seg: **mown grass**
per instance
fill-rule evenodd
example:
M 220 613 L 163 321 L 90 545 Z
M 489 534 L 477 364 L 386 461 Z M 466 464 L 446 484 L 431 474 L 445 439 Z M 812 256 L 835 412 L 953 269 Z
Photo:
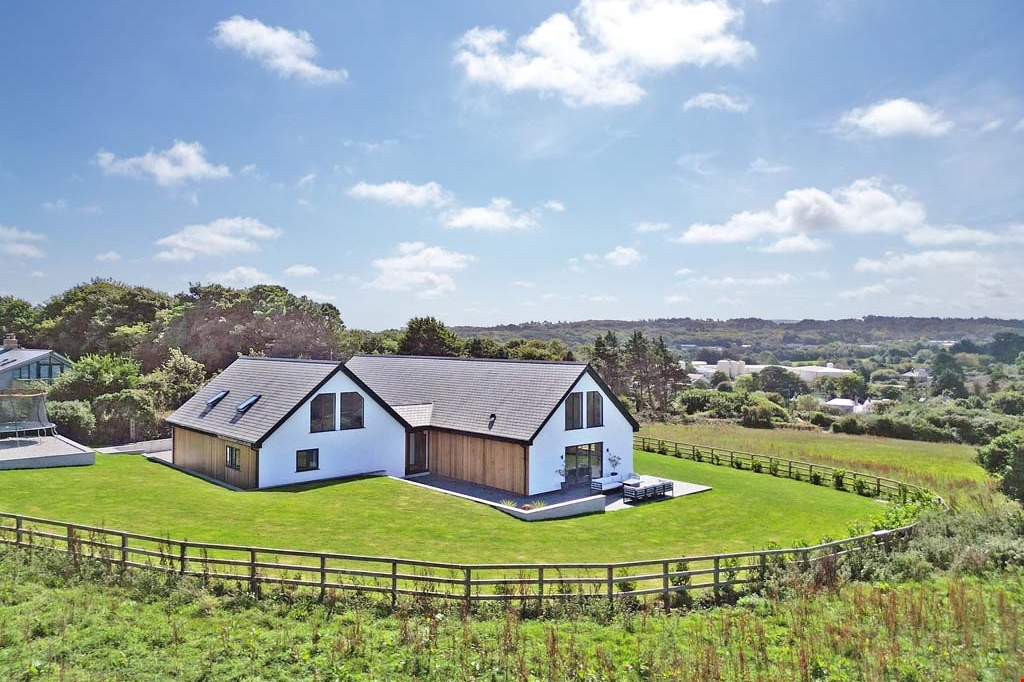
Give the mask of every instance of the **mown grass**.
M 673 557 L 764 548 L 770 541 L 789 546 L 796 541 L 817 542 L 822 536 L 845 537 L 851 524 L 865 522 L 882 512 L 882 503 L 825 487 L 637 451 L 634 464 L 640 472 L 711 486 L 711 491 L 676 499 L 647 503 L 629 510 L 547 522 L 524 523 L 489 507 L 387 478 L 362 479 L 292 491 L 232 492 L 134 455 L 99 455 L 93 467 L 0 472 L 0 511 L 192 541 L 324 551 L 464 563 L 503 563 L 606 562 Z
M 975 461 L 975 448 L 963 445 L 923 442 L 787 429 L 761 430 L 729 425 L 707 425 L 643 424 L 640 435 L 663 439 L 781 457 L 844 468 L 848 470 L 874 474 L 926 487 L 939 493 L 952 503 L 978 504 L 987 500 L 992 491 L 988 475 Z
M 429 681 L 638 680 L 764 680 L 900 680 L 905 682 L 1019 679 L 1024 668 L 1024 578 L 1020 571 L 969 579 L 942 577 L 899 586 L 852 584 L 834 593 L 821 593 L 775 602 L 752 596 L 738 606 L 696 611 L 683 615 L 583 607 L 522 621 L 514 609 L 460 617 L 457 611 L 407 606 L 397 609 L 287 598 L 253 601 L 243 593 L 214 594 L 189 581 L 166 584 L 152 572 L 121 577 L 73 573 L 53 559 L 0 549 L 0 675 L 3 680 L 424 680 Z

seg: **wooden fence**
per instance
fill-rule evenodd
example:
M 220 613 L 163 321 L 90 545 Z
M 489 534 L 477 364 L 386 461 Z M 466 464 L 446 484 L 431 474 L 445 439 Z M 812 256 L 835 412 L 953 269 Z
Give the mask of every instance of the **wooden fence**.
M 205 583 L 224 581 L 258 594 L 269 589 L 304 589 L 324 597 L 330 591 L 373 593 L 396 602 L 403 596 L 461 601 L 467 607 L 482 601 L 537 601 L 583 597 L 613 600 L 626 597 L 660 599 L 668 609 L 677 601 L 675 595 L 694 592 L 727 595 L 742 585 L 754 590 L 793 565 L 804 570 L 833 570 L 841 557 L 873 547 L 890 551 L 903 545 L 914 529 L 910 526 L 806 547 L 610 563 L 518 564 L 455 564 L 404 559 L 203 543 L 169 539 L 0 512 L 0 543 L 67 553 L 70 561 L 100 561 L 110 570 L 149 569 L 199 578 Z
M 834 467 L 771 456 L 696 445 L 637 435 L 634 439 L 634 448 L 645 451 L 761 473 L 824 485 L 854 492 L 867 496 L 906 502 L 909 492 L 928 493 L 923 488 L 884 477 L 842 469 Z M 841 487 L 836 479 L 837 474 L 841 474 Z

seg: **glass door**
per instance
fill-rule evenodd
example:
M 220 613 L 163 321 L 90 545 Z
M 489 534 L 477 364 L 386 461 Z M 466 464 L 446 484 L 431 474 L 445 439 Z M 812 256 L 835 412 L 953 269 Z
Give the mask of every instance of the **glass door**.
M 588 483 L 593 478 L 600 478 L 603 474 L 603 443 L 592 443 L 566 447 L 564 456 L 565 484 L 570 485 Z
M 428 461 L 427 455 L 428 447 L 427 433 L 424 431 L 418 431 L 407 434 L 406 475 L 426 472 Z

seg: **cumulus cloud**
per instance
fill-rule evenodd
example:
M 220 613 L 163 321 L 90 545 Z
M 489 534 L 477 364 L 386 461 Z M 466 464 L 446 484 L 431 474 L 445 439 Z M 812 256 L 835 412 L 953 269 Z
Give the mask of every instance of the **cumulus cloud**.
M 613 250 L 605 254 L 603 258 L 609 264 L 616 267 L 624 267 L 637 264 L 642 259 L 642 255 L 634 248 L 630 247 L 616 246 Z
M 863 179 L 829 193 L 816 188 L 790 190 L 770 209 L 756 212 L 746 211 L 734 215 L 723 224 L 694 223 L 676 241 L 684 243 L 735 243 L 751 241 L 765 236 L 777 239 L 832 230 L 854 233 L 898 233 L 924 226 L 926 215 L 922 205 L 902 196 L 898 189 L 886 189 L 876 179 Z M 807 240 L 788 241 L 787 246 L 808 246 L 814 243 L 808 236 Z
M 260 62 L 263 67 L 283 78 L 295 78 L 309 83 L 324 84 L 344 82 L 349 77 L 345 69 L 326 69 L 313 61 L 317 54 L 317 49 L 310 34 L 306 30 L 292 31 L 285 28 L 268 26 L 257 20 L 236 15 L 217 24 L 214 29 L 213 42 L 219 47 L 235 50 L 247 58 Z
M 209 279 L 227 286 L 240 287 L 248 287 L 260 284 L 275 284 L 276 282 L 267 274 L 253 267 L 245 266 L 238 266 L 222 273 L 213 273 L 208 276 Z
M 285 269 L 284 274 L 293 277 L 308 277 L 318 275 L 320 271 L 315 266 L 303 264 L 295 264 Z
M 452 195 L 436 182 L 428 182 L 424 184 L 418 185 L 402 181 L 393 181 L 377 184 L 359 182 L 347 191 L 349 195 L 356 198 L 373 200 L 392 205 L 420 208 L 431 206 L 436 208 L 448 204 L 453 200 Z
M 557 95 L 570 106 L 612 106 L 633 104 L 645 96 L 642 80 L 683 65 L 735 65 L 755 56 L 754 46 L 738 37 L 735 32 L 742 24 L 743 13 L 723 0 L 582 0 L 570 14 L 556 12 L 511 45 L 508 32 L 491 27 L 475 27 L 464 34 L 457 43 L 456 61 L 470 81 L 497 86 L 506 92 L 534 91 L 544 95 Z
M 566 211 L 566 207 L 561 201 L 555 200 L 549 200 L 543 204 L 543 208 L 552 212 L 561 213 Z
M 520 211 L 514 208 L 510 200 L 503 198 L 493 198 L 488 206 L 480 207 L 466 207 L 456 208 L 445 212 L 441 217 L 441 222 L 444 227 L 452 229 L 472 229 L 484 231 L 502 231 L 528 229 L 537 226 L 536 216 L 531 212 Z
M 660 222 L 642 221 L 634 225 L 634 231 L 638 233 L 643 234 L 666 231 L 671 228 L 671 224 L 666 222 Z
M 177 139 L 169 149 L 161 151 L 150 151 L 141 156 L 124 158 L 119 158 L 113 153 L 102 150 L 95 155 L 95 162 L 105 174 L 133 177 L 149 176 L 162 186 L 172 186 L 191 181 L 228 178 L 232 176 L 230 170 L 226 165 L 213 165 L 205 157 L 205 148 L 198 142 L 187 143 Z
M 281 231 L 266 225 L 254 218 L 246 217 L 220 218 L 210 223 L 189 225 L 177 232 L 157 240 L 155 244 L 166 248 L 155 255 L 156 259 L 170 261 L 190 261 L 199 256 L 217 256 L 232 253 L 258 252 L 259 247 L 255 240 L 270 239 L 279 236 Z
M 986 263 L 985 256 L 975 251 L 930 250 L 917 253 L 907 254 L 888 253 L 881 259 L 860 258 L 854 265 L 854 270 L 860 272 L 876 272 L 891 273 L 909 270 L 928 270 L 946 268 L 978 267 Z
M 42 234 L 11 227 L 0 225 L 0 255 L 19 257 L 39 258 L 45 255 L 44 251 L 32 242 L 46 241 L 46 236 Z
M 866 107 L 856 108 L 844 113 L 836 124 L 836 130 L 842 134 L 851 135 L 865 135 L 877 137 L 912 136 L 925 137 L 935 137 L 945 135 L 955 126 L 940 111 L 932 109 L 925 105 L 905 98 L 881 101 Z
M 995 119 L 985 123 L 979 128 L 979 132 L 984 133 L 994 132 L 1000 128 L 1004 122 L 1003 119 Z
M 751 100 L 747 96 L 730 94 L 719 92 L 703 92 L 689 98 L 683 105 L 684 112 L 694 109 L 718 110 L 735 113 L 743 113 L 749 110 L 752 104 Z
M 804 253 L 819 252 L 828 249 L 831 245 L 827 240 L 813 239 L 809 237 L 804 233 L 788 237 L 784 237 L 767 246 L 759 248 L 758 251 L 765 253 L 779 254 L 786 253 Z
M 858 288 L 839 292 L 838 296 L 843 299 L 848 300 L 857 300 L 879 295 L 890 293 L 890 289 L 883 284 L 874 284 Z
M 1024 131 L 1024 118 L 1021 118 L 1014 126 L 1012 129 L 1013 132 L 1020 132 Z
M 374 260 L 372 264 L 377 272 L 376 277 L 367 285 L 373 288 L 389 291 L 415 291 L 418 298 L 437 298 L 451 293 L 456 290 L 455 282 L 448 272 L 463 269 L 476 260 L 474 256 L 427 245 L 422 242 L 401 242 L 396 249 L 396 256 Z
M 768 162 L 766 159 L 760 157 L 751 162 L 748 170 L 753 173 L 774 174 L 786 172 L 790 169 L 789 166 L 778 164 Z
M 965 243 L 977 246 L 991 246 L 1001 244 L 1018 243 L 1024 243 L 1024 226 L 1012 226 L 1001 233 L 976 229 L 958 225 L 951 225 L 942 227 L 924 226 L 915 229 L 908 233 L 905 238 L 907 242 L 915 246 L 923 247 L 928 246 L 943 246 L 959 243 Z
M 97 261 L 104 262 L 116 262 L 121 260 L 122 256 L 116 251 L 108 251 L 100 254 L 95 257 Z

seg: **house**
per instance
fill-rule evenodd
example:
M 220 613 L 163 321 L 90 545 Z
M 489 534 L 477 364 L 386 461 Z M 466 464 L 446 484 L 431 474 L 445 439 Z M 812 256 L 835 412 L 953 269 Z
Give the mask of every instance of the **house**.
M 7 334 L 4 339 L 2 349 L 0 349 L 0 391 L 10 390 L 15 380 L 39 380 L 50 381 L 73 368 L 73 364 L 67 357 L 50 350 L 21 348 L 14 334 Z
M 430 473 L 528 495 L 555 490 L 566 484 L 586 483 L 618 468 L 626 472 L 632 469 L 632 434 L 639 426 L 588 363 L 395 356 L 356 356 L 346 363 L 242 357 L 204 387 L 167 420 L 173 427 L 173 463 L 247 490 L 373 472 L 403 477 Z
M 845 398 L 838 398 L 838 397 L 830 400 L 825 403 L 827 407 L 839 410 L 848 413 L 853 412 L 858 405 L 854 400 Z

